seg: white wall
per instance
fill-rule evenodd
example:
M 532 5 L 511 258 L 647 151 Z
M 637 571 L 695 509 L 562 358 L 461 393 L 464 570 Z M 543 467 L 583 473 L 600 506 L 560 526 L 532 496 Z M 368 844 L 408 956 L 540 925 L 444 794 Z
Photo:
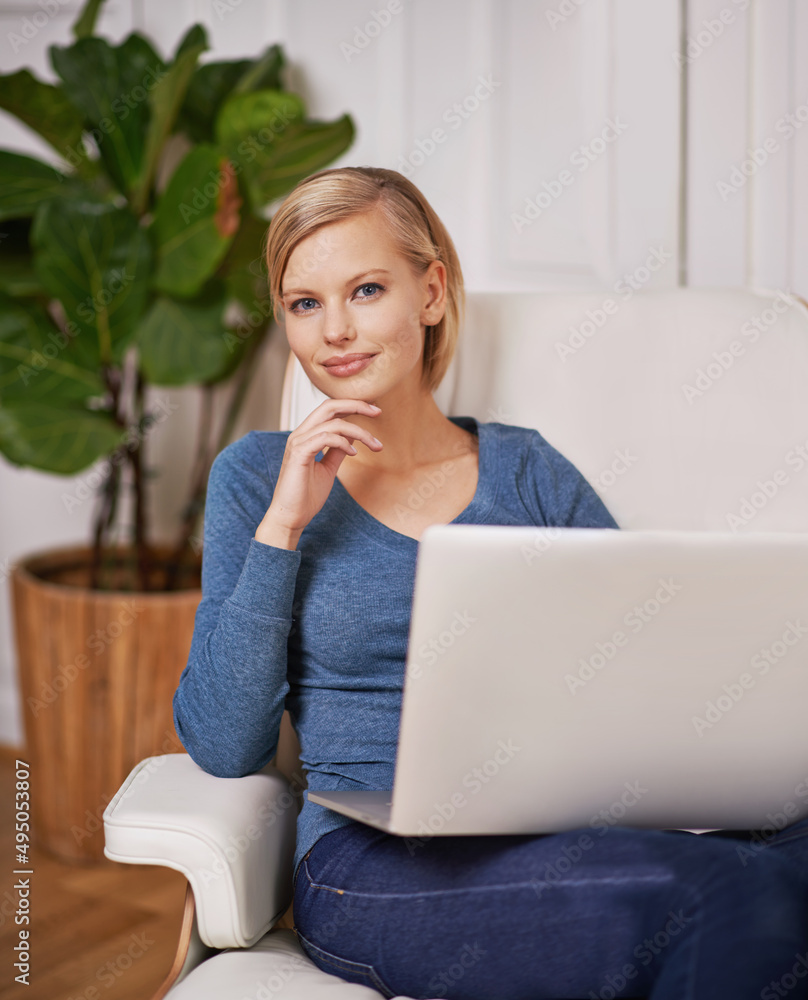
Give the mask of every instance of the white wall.
M 338 163 L 383 165 L 405 171 L 424 191 L 455 237 L 470 290 L 610 289 L 627 278 L 644 287 L 673 287 L 682 279 L 701 285 L 755 283 L 801 291 L 808 281 L 808 195 L 801 181 L 808 158 L 808 128 L 788 139 L 776 130 L 778 121 L 808 100 L 808 71 L 796 56 L 808 38 L 808 11 L 795 0 L 689 0 L 689 24 L 682 26 L 679 0 L 270 0 L 108 0 L 99 28 L 116 41 L 135 27 L 150 36 L 166 56 L 194 20 L 208 27 L 214 59 L 255 55 L 269 42 L 282 42 L 291 64 L 287 83 L 306 98 L 311 115 L 330 119 L 348 111 L 357 123 L 357 143 Z M 0 743 L 22 741 L 7 578 L 9 562 L 37 549 L 89 540 L 91 501 L 69 513 L 62 499 L 92 472 L 67 480 L 12 466 L 0 457 Z M 156 541 L 171 539 L 187 474 L 199 400 L 196 390 L 154 392 L 174 408 L 148 439 L 148 460 L 161 474 L 152 491 Z M 0 1 L 0 71 L 9 72 L 26 64 L 48 80 L 47 45 L 66 42 L 79 4 L 65 0 Z M 237 436 L 254 427 L 275 428 L 285 347 L 277 336 L 263 356 Z M 731 197 L 722 196 L 716 184 L 768 137 L 778 137 L 779 147 Z M 53 156 L 32 133 L 0 114 L 1 146 Z M 681 35 L 691 36 L 686 114 L 682 115 Z M 653 271 L 644 266 L 653 252 L 665 263 Z M 228 386 L 216 393 L 220 415 Z

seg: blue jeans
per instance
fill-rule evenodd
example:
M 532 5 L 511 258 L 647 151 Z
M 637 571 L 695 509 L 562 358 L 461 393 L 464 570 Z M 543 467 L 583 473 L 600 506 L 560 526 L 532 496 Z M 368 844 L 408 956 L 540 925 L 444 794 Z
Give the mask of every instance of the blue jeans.
M 321 837 L 297 867 L 294 898 L 295 929 L 304 950 L 318 967 L 347 981 L 373 987 L 384 996 L 481 1000 L 652 997 L 657 1000 L 764 1000 L 808 998 L 808 819 L 775 832 L 702 834 L 615 828 L 581 829 L 553 835 L 397 837 L 354 821 Z

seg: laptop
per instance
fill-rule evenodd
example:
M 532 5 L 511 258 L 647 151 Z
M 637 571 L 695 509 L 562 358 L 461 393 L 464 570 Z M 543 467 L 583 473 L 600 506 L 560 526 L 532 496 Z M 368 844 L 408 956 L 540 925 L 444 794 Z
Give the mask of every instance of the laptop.
M 405 836 L 547 833 L 585 827 L 604 832 L 612 825 L 666 829 L 778 829 L 808 814 L 808 534 L 704 532 L 442 525 L 427 528 L 419 544 L 393 790 L 308 792 L 308 799 L 383 830 Z

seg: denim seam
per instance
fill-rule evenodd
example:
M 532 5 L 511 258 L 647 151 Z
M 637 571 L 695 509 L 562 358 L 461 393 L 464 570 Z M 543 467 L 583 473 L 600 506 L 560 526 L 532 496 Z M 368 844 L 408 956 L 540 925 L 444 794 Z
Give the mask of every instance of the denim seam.
M 376 989 L 383 993 L 388 1000 L 396 995 L 380 977 L 372 963 L 356 962 L 326 951 L 308 939 L 298 931 L 298 935 L 304 944 L 304 948 L 307 946 L 316 953 L 323 963 L 345 972 L 366 977 L 371 981 Z
M 341 895 L 374 898 L 410 898 L 414 896 L 428 897 L 433 895 L 444 896 L 493 890 L 512 890 L 520 888 L 534 889 L 535 885 L 541 881 L 537 879 L 526 881 L 490 884 L 479 886 L 466 886 L 455 889 L 423 890 L 396 893 L 364 892 L 348 889 L 341 889 L 321 883 L 315 882 L 306 864 L 306 875 L 312 888 L 318 888 Z M 563 882 L 545 883 L 554 887 L 609 884 L 659 882 L 669 881 L 668 878 L 648 877 L 639 879 L 635 877 L 617 878 L 568 879 Z
M 311 887 L 323 889 L 340 895 L 345 895 L 347 890 L 340 889 L 315 882 L 310 872 L 307 862 L 308 854 L 302 861 L 300 867 L 304 867 L 307 878 Z M 352 894 L 349 890 L 347 894 Z
M 294 873 L 293 884 L 293 895 L 294 895 L 299 874 L 302 864 L 308 856 L 309 851 L 303 859 L 298 864 L 296 868 Z

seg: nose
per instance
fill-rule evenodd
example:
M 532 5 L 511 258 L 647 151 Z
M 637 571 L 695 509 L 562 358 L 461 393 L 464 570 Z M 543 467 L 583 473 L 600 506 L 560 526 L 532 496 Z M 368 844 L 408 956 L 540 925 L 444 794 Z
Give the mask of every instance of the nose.
M 334 305 L 326 308 L 324 318 L 324 337 L 327 343 L 335 345 L 352 341 L 357 337 L 350 311 L 338 305 Z

